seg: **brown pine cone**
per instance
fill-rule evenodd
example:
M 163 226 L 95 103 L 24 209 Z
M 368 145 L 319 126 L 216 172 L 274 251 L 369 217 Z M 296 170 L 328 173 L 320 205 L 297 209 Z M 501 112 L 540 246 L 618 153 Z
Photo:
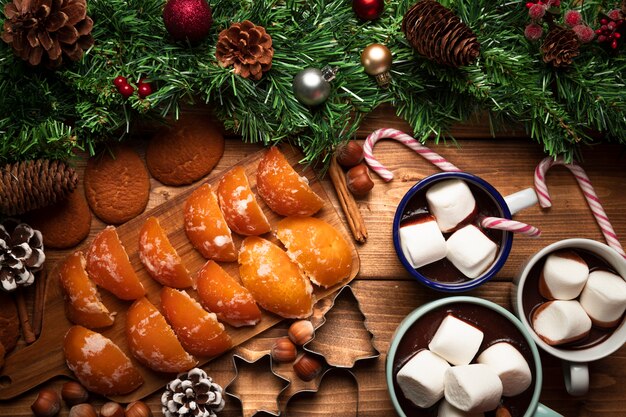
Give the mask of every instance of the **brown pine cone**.
M 480 45 L 474 32 L 449 9 L 434 0 L 421 0 L 408 10 L 403 17 L 402 30 L 412 47 L 421 55 L 439 64 L 457 68 L 461 66 L 469 65 L 478 57 L 480 50 Z
M 543 55 L 543 61 L 548 64 L 551 64 L 555 67 L 565 67 L 571 64 L 574 58 L 579 55 L 580 51 L 579 52 L 580 43 L 574 31 L 570 29 L 567 29 L 555 26 L 548 33 L 541 47 L 541 51 Z
M 78 181 L 78 176 L 74 170 L 62 162 L 39 159 L 11 164 L 7 164 L 4 168 L 0 168 L 0 214 L 11 215 L 21 214 L 31 210 L 44 207 L 61 200 L 76 188 Z
M 35 67 L 43 62 L 49 67 L 54 68 L 60 66 L 64 55 L 73 62 L 81 59 L 84 50 L 90 47 L 93 43 L 91 32 L 93 25 L 92 19 L 86 15 L 87 7 L 86 0 L 13 0 L 5 5 L 4 12 L 6 18 L 1 37 L 3 41 L 12 46 L 15 54 Z
M 223 396 L 223 390 L 221 386 L 217 384 L 200 368 L 193 368 L 192 370 L 180 374 L 166 385 L 166 388 L 161 397 L 162 409 L 164 417 L 216 417 L 218 413 L 224 408 L 225 402 Z
M 234 65 L 234 72 L 244 78 L 251 77 L 256 80 L 261 79 L 262 75 L 271 68 L 274 51 L 271 37 L 262 26 L 258 26 L 247 20 L 243 22 L 232 24 L 229 28 L 222 31 L 219 35 L 216 50 L 216 57 L 222 67 L 226 67 Z
M 14 291 L 20 286 L 29 286 L 35 281 L 34 273 L 42 268 L 45 258 L 43 247 L 43 239 L 41 233 L 24 223 L 20 223 L 13 219 L 7 219 L 0 226 L 0 288 L 5 291 Z

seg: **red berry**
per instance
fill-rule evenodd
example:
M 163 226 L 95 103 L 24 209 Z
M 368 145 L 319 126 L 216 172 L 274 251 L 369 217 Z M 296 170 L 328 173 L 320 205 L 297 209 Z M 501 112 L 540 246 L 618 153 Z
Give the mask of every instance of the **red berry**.
M 134 90 L 134 88 L 129 84 L 127 83 L 117 88 L 119 92 L 124 98 L 127 98 L 131 96 L 133 94 Z
M 553 6 L 558 7 L 562 4 L 561 3 L 560 0 L 556 0 L 553 2 Z
M 615 9 L 613 10 L 612 10 L 607 14 L 609 18 L 613 19 L 614 20 L 619 20 L 621 14 L 619 9 Z
M 605 42 L 607 39 L 604 35 L 600 35 L 599 37 L 598 35 L 598 42 L 601 43 Z
M 614 33 L 614 37 L 617 39 L 621 38 L 621 34 L 619 32 L 615 32 L 617 33 Z
M 532 6 L 529 10 L 529 15 L 531 19 L 536 20 L 540 19 L 545 15 L 546 11 L 546 7 L 540 4 L 537 4 Z
M 618 45 L 617 42 L 617 40 L 613 40 L 612 45 L 611 43 L 611 48 L 616 49 Z
M 601 19 L 600 22 L 602 25 L 606 25 L 608 23 L 607 19 Z
M 526 38 L 531 41 L 535 41 L 541 38 L 543 34 L 543 28 L 539 25 L 535 23 L 531 23 L 525 28 L 525 32 L 524 33 Z
M 144 98 L 153 93 L 150 83 L 140 83 L 138 86 L 138 94 L 140 98 Z
M 114 84 L 118 89 L 125 84 L 127 84 L 127 78 L 122 76 L 119 76 L 115 78 L 113 82 Z
M 595 33 L 592 28 L 583 24 L 581 24 L 573 27 L 572 31 L 573 30 L 581 43 L 588 43 L 592 41 L 595 37 Z
M 564 20 L 567 25 L 571 27 L 573 27 L 582 23 L 582 16 L 580 12 L 575 10 L 570 10 L 565 13 Z
M 526 7 L 528 8 L 532 8 L 530 7 L 534 6 L 535 3 L 531 2 L 527 2 L 529 3 L 526 3 Z

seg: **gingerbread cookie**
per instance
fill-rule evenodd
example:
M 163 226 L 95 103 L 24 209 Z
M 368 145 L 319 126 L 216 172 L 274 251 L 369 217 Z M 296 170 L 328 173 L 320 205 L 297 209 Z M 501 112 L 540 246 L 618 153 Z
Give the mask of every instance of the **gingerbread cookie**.
M 206 117 L 194 115 L 181 117 L 170 129 L 158 133 L 151 139 L 146 152 L 146 163 L 151 174 L 162 183 L 169 185 L 183 185 L 190 184 L 210 173 L 222 156 L 224 149 L 224 137 L 218 128 L 210 121 Z
M 79 190 L 75 190 L 64 200 L 51 206 L 41 209 L 36 210 L 28 214 L 27 221 L 34 229 L 40 230 L 43 236 L 44 247 L 48 248 L 63 249 L 72 247 L 76 245 L 86 238 L 89 234 L 92 216 L 88 205 L 83 193 Z
M 0 292 L 0 345 L 1 343 L 7 353 L 14 349 L 20 336 L 20 327 L 17 309 L 15 303 L 10 295 L 1 291 Z
M 85 171 L 84 182 L 85 194 L 89 205 L 98 218 L 109 224 L 121 224 L 135 217 L 144 211 L 149 199 L 150 187 L 149 175 L 142 160 L 131 147 L 118 145 L 111 149 L 89 159 Z

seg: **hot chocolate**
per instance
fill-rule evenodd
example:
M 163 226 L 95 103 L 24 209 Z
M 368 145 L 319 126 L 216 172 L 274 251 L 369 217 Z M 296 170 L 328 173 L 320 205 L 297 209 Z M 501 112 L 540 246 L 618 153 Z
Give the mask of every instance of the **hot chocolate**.
M 501 250 L 502 243 L 504 239 L 505 232 L 493 229 L 484 229 L 479 226 L 479 219 L 481 216 L 490 217 L 502 217 L 503 215 L 498 205 L 492 196 L 482 188 L 474 184 L 470 181 L 464 181 L 469 187 L 476 202 L 477 209 L 477 213 L 473 212 L 466 221 L 460 222 L 463 224 L 471 224 L 478 227 L 487 237 L 497 245 L 497 253 Z M 419 273 L 431 280 L 449 284 L 459 283 L 471 280 L 469 279 L 456 267 L 452 263 L 449 259 L 444 257 L 444 258 L 420 267 L 416 269 Z M 439 182 L 434 182 L 433 184 L 418 191 L 407 204 L 400 221 L 400 227 L 418 222 L 423 218 L 431 215 L 426 197 L 426 192 Z M 443 233 L 444 238 L 448 240 L 452 234 L 452 232 Z
M 534 264 L 528 275 L 524 286 L 522 295 L 524 314 L 529 323 L 532 323 L 533 314 L 540 306 L 549 301 L 540 294 L 540 277 L 546 261 L 550 253 Z M 599 344 L 606 340 L 613 332 L 622 320 L 618 320 L 618 324 L 610 328 L 604 328 L 594 325 L 587 336 L 579 340 L 572 342 L 558 345 L 559 349 L 576 350 L 586 349 Z M 574 250 L 586 263 L 589 267 L 589 272 L 598 271 L 608 271 L 612 273 L 616 273 L 614 269 L 603 259 L 594 253 L 580 249 Z
M 394 375 L 417 353 L 426 349 L 445 318 L 451 314 L 455 317 L 471 324 L 484 333 L 483 339 L 473 363 L 475 363 L 478 356 L 489 347 L 500 342 L 507 342 L 519 351 L 530 367 L 532 374 L 532 384 L 520 394 L 509 397 L 502 397 L 502 405 L 510 411 L 512 417 L 520 417 L 524 415 L 531 403 L 536 381 L 535 368 L 532 352 L 524 336 L 516 326 L 504 316 L 491 309 L 481 305 L 471 303 L 461 302 L 438 308 L 423 315 L 409 328 L 400 341 L 393 362 L 393 369 Z M 394 376 L 393 389 L 401 406 L 407 416 L 428 417 L 437 416 L 439 402 L 428 408 L 420 408 L 405 397 Z M 485 413 L 486 417 L 495 417 L 495 410 Z

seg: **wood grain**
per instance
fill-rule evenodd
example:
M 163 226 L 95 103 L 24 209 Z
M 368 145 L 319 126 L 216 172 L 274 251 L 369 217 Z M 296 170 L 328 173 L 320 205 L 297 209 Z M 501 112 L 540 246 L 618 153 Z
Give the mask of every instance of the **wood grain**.
M 319 394 L 297 394 L 286 404 L 287 416 L 359 416 L 374 417 L 395 415 L 387 391 L 384 374 L 385 355 L 395 328 L 408 313 L 423 303 L 446 296 L 414 283 L 400 265 L 393 252 L 390 234 L 391 222 L 397 204 L 413 182 L 437 171 L 410 150 L 397 143 L 385 140 L 376 145 L 375 155 L 397 175 L 392 182 L 385 184 L 376 176 L 374 190 L 367 198 L 358 200 L 370 234 L 367 244 L 357 246 L 362 263 L 359 275 L 352 285 L 373 336 L 373 344 L 381 353 L 380 359 L 358 362 L 354 370 L 357 379 L 351 382 L 351 375 L 345 374 L 322 380 Z M 511 281 L 525 260 L 538 250 L 557 240 L 573 237 L 582 237 L 604 241 L 573 177 L 563 167 L 556 167 L 548 173 L 547 179 L 554 205 L 549 211 L 533 207 L 517 215 L 516 219 L 541 227 L 543 234 L 539 239 L 516 237 L 507 263 L 495 280 L 468 294 L 491 300 L 511 310 L 510 297 Z M 533 168 L 544 156 L 541 146 L 528 138 L 510 139 L 522 135 L 517 128 L 515 135 L 499 132 L 496 139 L 489 138 L 488 125 L 484 124 L 458 126 L 469 138 L 434 146 L 435 150 L 461 168 L 480 176 L 489 181 L 504 195 L 532 186 Z M 591 387 L 587 395 L 574 398 L 565 393 L 560 360 L 541 353 L 544 378 L 541 402 L 568 417 L 626 416 L 626 346 L 610 356 L 590 364 Z M 605 144 L 582 148 L 585 168 L 619 237 L 626 238 L 626 155 L 624 147 Z M 227 141 L 224 155 L 217 167 L 206 179 L 211 180 L 219 176 L 220 172 L 259 150 L 261 146 L 244 144 L 237 140 Z M 393 108 L 381 108 L 369 117 L 357 135 L 362 139 L 375 128 L 394 127 L 409 132 L 407 125 L 395 117 Z M 0 402 L 0 415 L 23 417 L 32 415 L 29 407 L 36 397 L 38 389 L 33 389 L 12 400 Z M 237 348 L 235 352 L 249 354 L 262 345 L 269 347 L 275 338 L 286 335 L 287 323 L 280 323 Z M 226 386 L 234 376 L 231 354 L 226 354 L 209 363 L 204 369 L 222 386 Z M 186 188 L 166 187 L 153 179 L 149 209 L 172 199 Z M 242 412 L 239 402 L 227 398 L 227 406 L 220 416 L 225 417 L 241 416 Z M 160 391 L 145 398 L 156 416 L 160 416 Z M 322 183 L 335 207 L 340 208 L 332 187 L 325 179 Z M 43 385 L 57 389 L 68 379 L 60 376 Z M 104 225 L 95 218 L 90 232 L 92 238 Z M 68 252 L 49 252 L 50 260 L 58 259 Z M 80 173 L 84 165 L 84 159 L 77 159 L 76 166 Z M 141 152 L 146 144 L 139 140 L 135 146 Z M 97 396 L 93 402 L 98 406 L 105 401 Z M 67 416 L 68 408 L 64 406 L 59 416 Z

